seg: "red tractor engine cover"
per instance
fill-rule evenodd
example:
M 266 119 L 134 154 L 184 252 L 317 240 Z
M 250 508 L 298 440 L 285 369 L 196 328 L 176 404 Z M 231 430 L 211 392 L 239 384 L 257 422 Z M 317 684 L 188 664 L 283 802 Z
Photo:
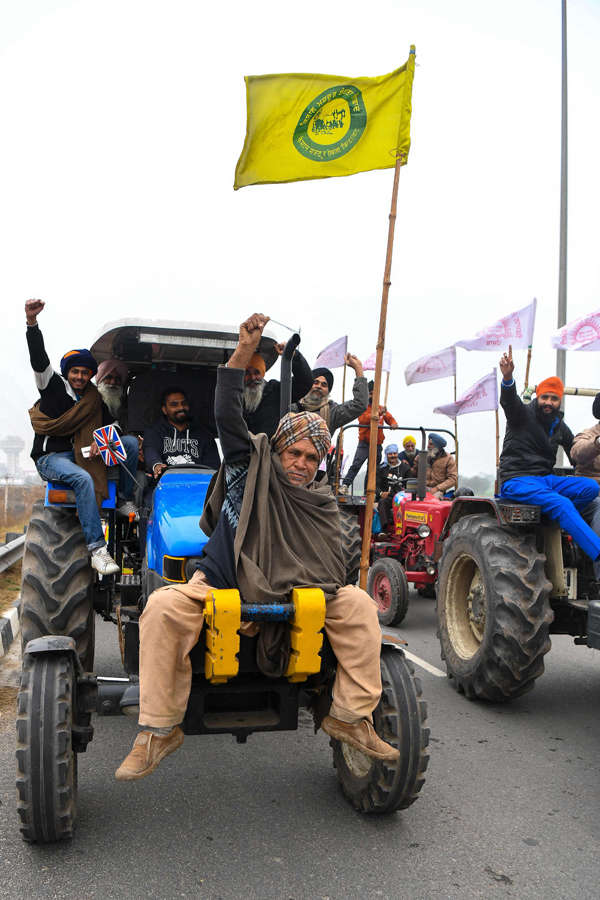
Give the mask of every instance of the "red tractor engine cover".
M 424 500 L 411 499 L 408 495 L 400 497 L 398 503 L 394 497 L 393 509 L 395 534 L 396 539 L 417 538 L 417 529 L 422 525 L 427 525 L 431 533 L 426 537 L 419 540 L 419 554 L 433 560 L 436 542 L 439 538 L 448 516 L 452 505 L 450 501 L 437 499 L 428 493 Z M 407 559 L 405 568 L 411 569 L 417 560 Z M 408 545 L 405 550 L 410 551 Z M 407 544 L 413 543 L 409 540 Z

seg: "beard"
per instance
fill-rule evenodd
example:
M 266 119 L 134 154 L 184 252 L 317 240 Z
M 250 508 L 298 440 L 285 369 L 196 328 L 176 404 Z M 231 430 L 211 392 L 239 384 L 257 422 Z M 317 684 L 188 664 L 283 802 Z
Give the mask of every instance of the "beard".
M 98 387 L 99 392 L 103 401 L 113 416 L 117 419 L 121 410 L 123 398 L 123 389 L 117 385 L 109 385 L 102 382 Z
M 247 413 L 251 413 L 255 411 L 261 402 L 266 381 L 262 380 L 258 383 L 244 386 L 244 408 Z

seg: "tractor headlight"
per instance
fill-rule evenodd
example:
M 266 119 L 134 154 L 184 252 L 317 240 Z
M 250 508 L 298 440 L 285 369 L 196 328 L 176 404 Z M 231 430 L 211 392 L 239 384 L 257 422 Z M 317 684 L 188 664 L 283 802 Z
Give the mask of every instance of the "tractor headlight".
M 184 568 L 185 564 L 185 557 L 174 557 L 166 555 L 163 558 L 163 567 L 162 576 L 164 580 L 172 582 L 183 583 L 186 581 Z
M 425 524 L 421 524 L 417 529 L 417 533 L 420 538 L 427 538 L 431 533 L 431 528 Z

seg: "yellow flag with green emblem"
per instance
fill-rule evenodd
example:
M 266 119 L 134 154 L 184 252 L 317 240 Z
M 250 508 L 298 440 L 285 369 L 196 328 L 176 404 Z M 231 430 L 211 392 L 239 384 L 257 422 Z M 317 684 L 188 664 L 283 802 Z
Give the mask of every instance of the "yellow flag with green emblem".
M 283 74 L 246 77 L 247 109 L 247 128 L 244 146 L 236 167 L 234 189 L 254 184 L 278 183 L 348 175 L 370 170 L 394 167 L 398 154 L 406 164 L 410 145 L 410 125 L 415 56 L 413 45 L 407 62 L 400 68 L 384 76 L 351 78 L 317 74 Z

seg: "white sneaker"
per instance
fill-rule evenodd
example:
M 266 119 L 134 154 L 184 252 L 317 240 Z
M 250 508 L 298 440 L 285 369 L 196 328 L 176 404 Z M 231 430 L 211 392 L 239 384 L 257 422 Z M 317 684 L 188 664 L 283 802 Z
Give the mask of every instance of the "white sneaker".
M 106 545 L 105 545 L 93 551 L 91 557 L 91 565 L 100 575 L 110 575 L 118 573 L 120 569 L 108 552 Z
M 117 510 L 118 514 L 126 518 L 128 518 L 130 514 L 135 514 L 137 520 L 138 516 L 138 511 L 136 505 L 131 501 L 125 501 L 119 506 Z

